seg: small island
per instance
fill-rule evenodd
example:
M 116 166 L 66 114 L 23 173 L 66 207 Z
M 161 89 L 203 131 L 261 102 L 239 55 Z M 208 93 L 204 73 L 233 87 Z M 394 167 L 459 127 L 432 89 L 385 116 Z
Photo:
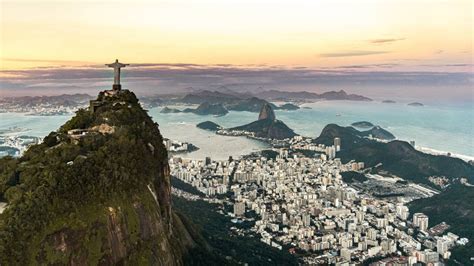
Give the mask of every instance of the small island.
M 284 104 L 278 107 L 279 110 L 284 110 L 291 111 L 300 109 L 300 107 L 291 103 L 287 103 L 285 104 Z
M 410 106 L 419 107 L 425 106 L 421 103 L 417 102 L 413 102 L 406 105 Z
M 166 114 L 169 113 L 180 113 L 181 111 L 177 109 L 173 108 L 165 107 L 159 112 L 162 113 Z
M 219 130 L 223 128 L 219 125 L 211 121 L 206 121 L 198 124 L 195 126 L 201 129 L 212 131 L 214 131 L 214 132 Z
M 355 122 L 351 124 L 351 126 L 359 128 L 370 128 L 374 127 L 374 124 L 370 123 L 372 122 L 364 121 L 358 121 L 360 122 Z
M 382 103 L 396 103 L 396 101 L 390 100 L 383 100 Z

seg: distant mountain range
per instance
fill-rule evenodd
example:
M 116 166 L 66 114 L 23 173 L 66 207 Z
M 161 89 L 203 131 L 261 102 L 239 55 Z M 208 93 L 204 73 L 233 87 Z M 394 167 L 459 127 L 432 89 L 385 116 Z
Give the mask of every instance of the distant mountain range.
M 353 94 L 347 94 L 344 90 L 334 91 L 330 91 L 319 94 L 317 93 L 305 91 L 297 91 L 295 92 L 289 91 L 268 90 L 268 91 L 259 92 L 253 95 L 267 100 L 337 100 L 360 101 L 372 101 L 372 99 L 361 95 Z
M 336 91 L 331 91 L 320 94 L 316 93 L 303 91 L 297 92 L 293 92 L 272 90 L 254 93 L 234 93 L 215 91 L 204 90 L 202 91 L 192 92 L 175 101 L 191 104 L 200 104 L 206 102 L 213 104 L 218 103 L 222 104 L 229 110 L 259 112 L 261 107 L 270 100 L 275 101 L 290 101 L 313 100 L 338 100 L 361 101 L 372 101 L 372 99 L 360 95 L 352 94 L 347 94 L 344 90 Z M 298 106 L 291 104 L 287 104 L 280 106 L 272 105 L 272 109 L 293 110 L 299 109 Z

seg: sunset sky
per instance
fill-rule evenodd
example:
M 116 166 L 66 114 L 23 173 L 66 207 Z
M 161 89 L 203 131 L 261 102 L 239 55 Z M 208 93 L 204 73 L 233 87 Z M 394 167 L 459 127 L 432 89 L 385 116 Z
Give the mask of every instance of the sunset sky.
M 472 73 L 473 65 L 473 5 L 471 0 L 372 0 L 354 0 L 292 1 L 220 0 L 196 1 L 191 0 L 157 1 L 87 1 L 59 0 L 53 1 L 27 0 L 1 1 L 0 77 L 4 79 L 19 78 L 32 75 L 32 70 L 40 67 L 61 68 L 81 68 L 111 63 L 116 57 L 125 63 L 172 64 L 194 64 L 208 66 L 258 67 L 275 68 L 302 68 L 358 71 L 362 70 L 398 72 L 429 72 Z

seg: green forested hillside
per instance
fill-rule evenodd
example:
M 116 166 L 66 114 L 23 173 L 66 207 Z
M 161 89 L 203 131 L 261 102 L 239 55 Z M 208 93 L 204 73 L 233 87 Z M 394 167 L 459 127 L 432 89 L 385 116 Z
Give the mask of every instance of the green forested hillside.
M 460 184 L 454 184 L 441 193 L 432 197 L 416 200 L 410 203 L 409 207 L 411 213 L 421 212 L 427 214 L 429 217 L 429 225 L 433 226 L 444 221 L 451 226 L 450 231 L 462 237 L 467 237 L 470 241 L 466 246 L 453 249 L 452 261 L 456 260 L 464 265 L 468 265 L 473 262 L 469 259 L 474 256 L 474 187 L 471 187 Z
M 31 147 L 20 159 L 4 158 L 0 160 L 0 195 L 8 202 L 8 206 L 0 218 L 0 265 L 55 264 L 85 264 L 89 265 L 106 264 L 181 264 L 192 249 L 194 253 L 206 252 L 206 245 L 197 245 L 199 241 L 191 227 L 172 211 L 167 153 L 157 126 L 140 106 L 134 94 L 127 90 L 112 97 L 99 94 L 96 111 L 81 110 L 59 130 L 46 137 L 44 143 Z

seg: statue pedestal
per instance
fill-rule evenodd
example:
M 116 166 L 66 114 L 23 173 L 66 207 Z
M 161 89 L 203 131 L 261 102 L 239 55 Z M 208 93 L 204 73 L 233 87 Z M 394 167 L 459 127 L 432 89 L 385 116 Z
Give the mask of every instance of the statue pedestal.
M 121 90 L 121 85 L 119 84 L 114 84 L 112 87 L 113 90 L 117 91 Z

